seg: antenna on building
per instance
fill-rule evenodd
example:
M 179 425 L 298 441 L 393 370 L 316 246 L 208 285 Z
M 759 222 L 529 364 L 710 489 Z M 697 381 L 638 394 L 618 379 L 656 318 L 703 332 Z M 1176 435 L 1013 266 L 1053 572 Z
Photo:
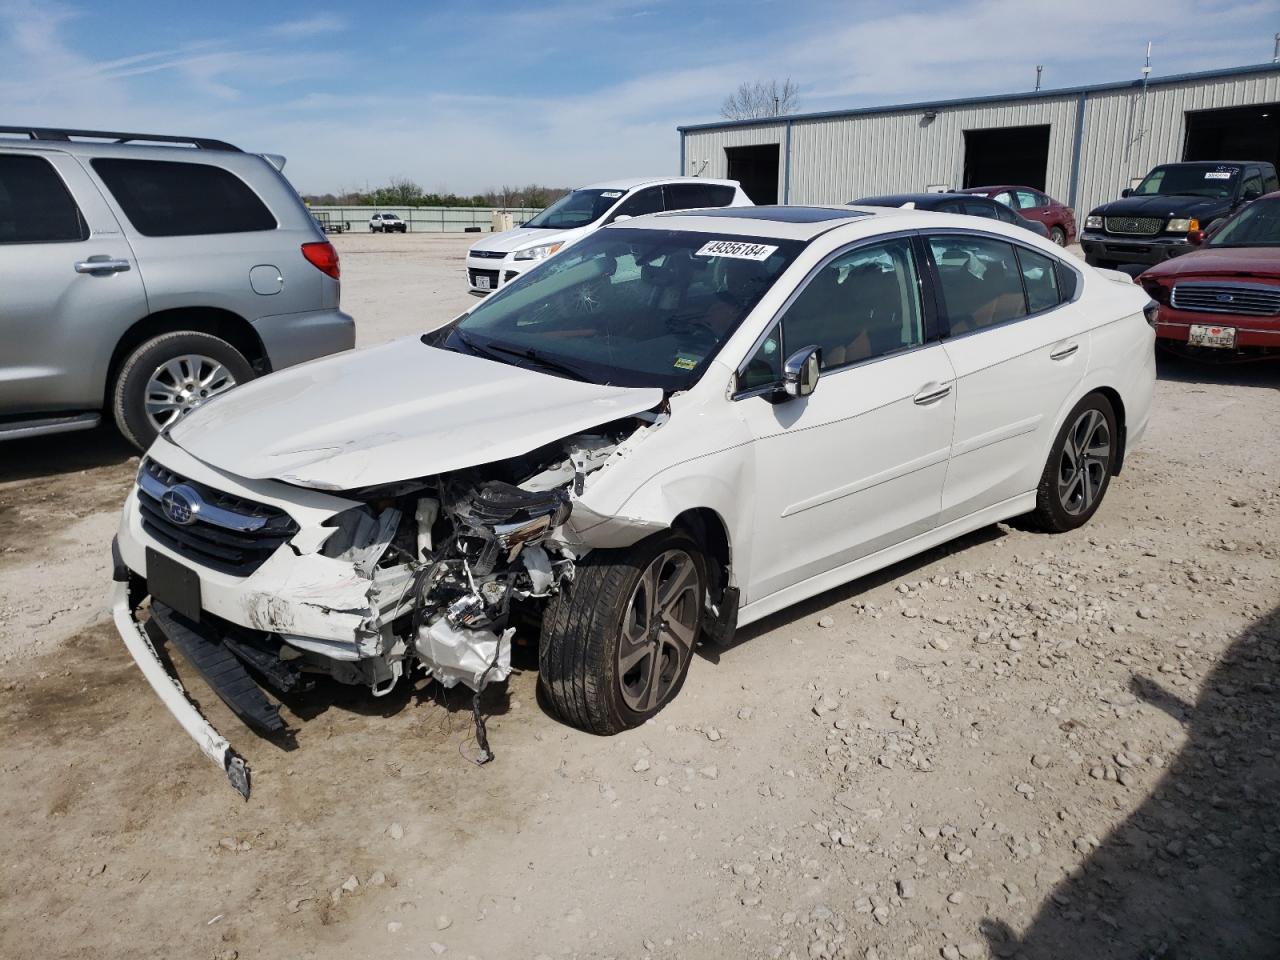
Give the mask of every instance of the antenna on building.
M 1041 89 L 1041 81 L 1043 69 L 1044 69 L 1043 65 L 1036 65 L 1036 73 L 1035 90 L 1038 91 Z
M 1145 86 L 1151 72 L 1151 62 L 1152 42 L 1148 41 L 1146 52 L 1146 56 L 1145 63 L 1142 69 L 1142 79 Z
M 1274 38 L 1273 59 L 1273 63 L 1280 63 L 1280 33 L 1276 33 Z

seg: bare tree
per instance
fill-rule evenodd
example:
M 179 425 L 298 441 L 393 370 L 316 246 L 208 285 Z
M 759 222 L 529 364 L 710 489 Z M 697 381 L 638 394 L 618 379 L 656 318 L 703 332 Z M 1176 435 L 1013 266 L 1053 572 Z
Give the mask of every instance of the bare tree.
M 756 119 L 795 113 L 799 106 L 799 87 L 789 77 L 780 82 L 776 79 L 751 83 L 742 83 L 737 90 L 726 98 L 721 107 L 721 115 L 727 119 Z

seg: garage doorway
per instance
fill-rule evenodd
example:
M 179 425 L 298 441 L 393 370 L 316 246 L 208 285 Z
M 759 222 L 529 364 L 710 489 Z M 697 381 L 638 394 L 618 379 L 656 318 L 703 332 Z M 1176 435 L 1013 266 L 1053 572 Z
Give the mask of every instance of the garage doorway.
M 1243 107 L 1186 112 L 1186 136 L 1183 159 L 1189 161 L 1220 160 L 1257 160 L 1270 162 L 1280 167 L 1280 103 Z
M 780 148 L 778 144 L 726 147 L 725 152 L 729 179 L 738 181 L 746 194 L 756 205 L 778 204 L 778 189 Z
M 964 130 L 965 156 L 963 184 L 965 188 L 995 185 L 1013 185 L 1026 186 L 1041 190 L 1045 190 L 1050 137 L 1050 125 L 1042 125 L 972 130 Z

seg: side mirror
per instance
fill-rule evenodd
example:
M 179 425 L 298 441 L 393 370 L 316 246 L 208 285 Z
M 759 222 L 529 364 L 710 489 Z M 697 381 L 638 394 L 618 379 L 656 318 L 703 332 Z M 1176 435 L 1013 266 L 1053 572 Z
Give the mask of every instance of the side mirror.
M 814 345 L 803 348 L 792 355 L 786 362 L 783 369 L 783 389 L 788 397 L 806 397 L 813 393 L 819 379 L 821 349 Z
M 1244 191 L 1241 196 L 1241 201 L 1247 203 L 1257 199 L 1262 195 L 1260 191 L 1251 188 Z
M 1130 188 L 1126 188 L 1121 190 L 1121 198 L 1128 198 L 1132 192 Z
M 609 222 L 614 223 L 622 222 L 633 218 L 631 215 L 623 214 L 618 214 Z

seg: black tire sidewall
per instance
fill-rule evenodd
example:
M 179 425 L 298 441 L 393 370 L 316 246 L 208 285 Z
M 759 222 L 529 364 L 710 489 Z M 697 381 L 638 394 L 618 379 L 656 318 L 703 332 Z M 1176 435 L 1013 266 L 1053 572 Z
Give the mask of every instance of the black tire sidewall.
M 253 379 L 255 374 L 248 360 L 228 342 L 210 334 L 191 331 L 180 331 L 160 335 L 142 343 L 132 352 L 121 367 L 113 389 L 113 409 L 118 427 L 125 438 L 141 450 L 148 448 L 158 435 L 145 412 L 145 391 L 148 380 L 158 367 L 175 357 L 187 354 L 199 354 L 220 362 L 231 372 L 239 385 Z
M 1057 225 L 1050 228 L 1050 241 L 1061 247 L 1066 247 L 1067 236 L 1065 230 Z M 1056 238 L 1061 237 L 1060 241 Z
M 1081 527 L 1089 521 L 1100 507 L 1108 491 L 1114 471 L 1119 441 L 1115 412 L 1107 398 L 1096 392 L 1083 397 L 1066 417 L 1051 448 L 1038 491 L 1036 512 L 1042 527 L 1053 532 L 1064 532 Z M 1110 437 L 1109 458 L 1102 488 L 1089 508 L 1081 514 L 1070 514 L 1062 507 L 1057 488 L 1058 468 L 1070 430 L 1084 412 L 1095 409 L 1105 417 Z

